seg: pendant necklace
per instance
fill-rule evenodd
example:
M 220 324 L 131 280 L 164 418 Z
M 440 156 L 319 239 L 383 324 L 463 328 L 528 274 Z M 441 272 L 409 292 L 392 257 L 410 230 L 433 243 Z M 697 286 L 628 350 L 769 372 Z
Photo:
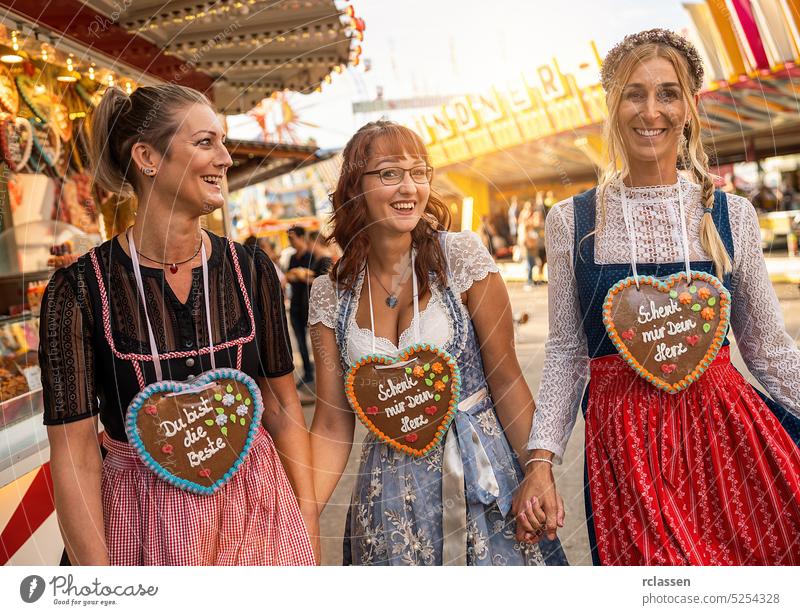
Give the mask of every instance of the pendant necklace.
M 170 273 L 175 274 L 179 271 L 179 265 L 182 265 L 194 259 L 200 251 L 203 244 L 202 232 L 199 245 L 194 254 L 188 258 L 184 260 L 170 263 L 157 260 L 145 255 L 139 251 L 138 254 L 149 261 L 157 263 L 163 267 L 168 265 Z
M 390 292 L 382 282 L 379 277 L 375 276 L 377 281 L 387 294 L 385 302 L 390 309 L 394 309 L 398 304 L 398 300 L 397 293 L 405 278 L 410 268 L 410 261 L 406 269 L 400 277 L 400 281 L 397 287 L 397 289 Z M 371 277 L 369 270 L 367 264 L 367 275 Z

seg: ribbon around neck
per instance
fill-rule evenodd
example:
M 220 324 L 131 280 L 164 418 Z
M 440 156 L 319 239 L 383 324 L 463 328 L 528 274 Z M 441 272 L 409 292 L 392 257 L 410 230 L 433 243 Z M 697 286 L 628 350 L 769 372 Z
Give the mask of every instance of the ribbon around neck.
M 126 238 L 130 247 L 131 258 L 138 291 L 142 304 L 148 332 L 149 343 L 154 365 L 157 381 L 163 380 L 163 374 L 153 330 L 146 305 L 145 296 L 138 255 L 131 230 L 126 231 Z M 216 369 L 213 347 L 213 333 L 211 324 L 207 256 L 205 244 L 201 236 L 201 250 L 204 298 L 209 341 L 209 353 L 212 369 Z
M 639 278 L 636 264 L 638 252 L 636 232 L 633 225 L 632 216 L 625 189 L 624 183 L 621 177 L 619 179 L 619 188 L 624 220 L 629 239 L 630 254 L 632 271 L 637 289 L 639 288 Z M 687 283 L 690 284 L 692 279 L 690 265 L 688 235 L 687 230 L 685 216 L 684 198 L 680 175 L 677 184 L 679 207 L 679 219 L 683 257 L 685 267 Z

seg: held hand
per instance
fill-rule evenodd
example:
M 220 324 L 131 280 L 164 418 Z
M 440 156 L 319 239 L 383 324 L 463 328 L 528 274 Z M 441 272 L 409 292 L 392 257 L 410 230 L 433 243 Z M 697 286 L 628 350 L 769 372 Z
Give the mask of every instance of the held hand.
M 564 519 L 564 511 L 563 500 L 557 491 L 551 468 L 547 463 L 535 463 L 528 465 L 528 471 L 513 500 L 512 509 L 517 525 L 516 536 L 517 540 L 536 544 L 545 532 L 549 540 L 556 540 L 558 527 L 563 527 Z

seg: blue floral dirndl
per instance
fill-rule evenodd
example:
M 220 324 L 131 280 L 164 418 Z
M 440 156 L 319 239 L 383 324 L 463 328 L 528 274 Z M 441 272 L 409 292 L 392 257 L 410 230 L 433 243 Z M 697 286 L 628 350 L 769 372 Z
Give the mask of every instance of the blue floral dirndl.
M 441 496 L 448 482 L 455 479 L 447 470 L 445 442 L 440 443 L 426 456 L 418 458 L 402 453 L 369 434 L 364 442 L 344 534 L 343 561 L 344 565 L 437 565 L 459 563 L 470 565 L 568 565 L 560 541 L 541 540 L 536 546 L 515 541 L 515 521 L 510 513 L 513 494 L 522 479 L 522 471 L 500 425 L 486 382 L 479 345 L 472 322 L 460 300 L 451 289 L 435 287 L 431 279 L 432 292 L 439 292 L 450 322 L 451 335 L 444 349 L 457 360 L 462 380 L 461 402 L 447 437 L 456 436 L 464 476 L 455 478 L 463 488 L 464 509 Z M 341 291 L 336 326 L 337 341 L 345 371 L 349 368 L 346 352 L 346 331 L 357 306 L 353 291 Z M 443 517 L 459 515 L 464 533 L 444 539 Z M 454 538 L 463 545 L 462 553 L 451 560 L 445 554 Z

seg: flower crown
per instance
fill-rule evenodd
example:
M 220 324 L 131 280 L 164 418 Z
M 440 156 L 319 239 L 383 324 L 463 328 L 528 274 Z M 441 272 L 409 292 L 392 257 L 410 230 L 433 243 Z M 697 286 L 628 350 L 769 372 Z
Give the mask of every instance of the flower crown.
M 695 46 L 684 37 L 670 30 L 655 28 L 628 35 L 608 52 L 603 63 L 601 73 L 601 83 L 604 90 L 608 92 L 614 82 L 614 75 L 621 60 L 632 50 L 644 44 L 655 43 L 670 46 L 682 54 L 687 61 L 690 75 L 692 94 L 696 94 L 701 89 L 704 75 L 703 62 Z

